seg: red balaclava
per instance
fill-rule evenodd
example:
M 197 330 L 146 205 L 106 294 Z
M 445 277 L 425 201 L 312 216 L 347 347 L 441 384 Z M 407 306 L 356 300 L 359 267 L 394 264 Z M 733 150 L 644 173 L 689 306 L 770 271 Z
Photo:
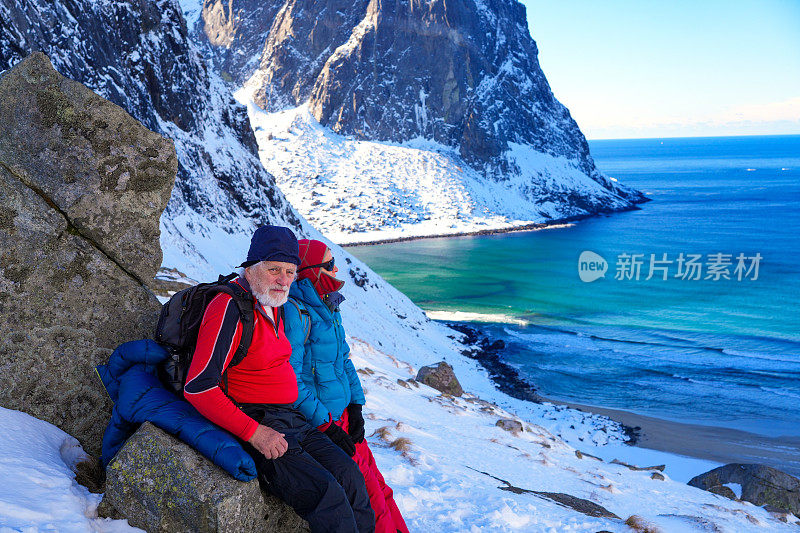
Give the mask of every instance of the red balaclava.
M 312 283 L 317 292 L 321 297 L 332 292 L 338 291 L 344 286 L 344 281 L 339 280 L 322 270 L 321 267 L 309 268 L 304 269 L 304 267 L 321 264 L 328 248 L 326 244 L 317 240 L 302 239 L 298 241 L 299 247 L 299 254 L 301 262 L 298 268 L 298 279 L 309 279 Z

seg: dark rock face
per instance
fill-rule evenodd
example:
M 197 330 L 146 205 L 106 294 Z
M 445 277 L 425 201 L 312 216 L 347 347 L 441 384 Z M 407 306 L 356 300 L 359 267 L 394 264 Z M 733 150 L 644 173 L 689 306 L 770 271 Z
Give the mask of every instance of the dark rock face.
M 453 396 L 462 396 L 463 390 L 455 375 L 452 366 L 443 361 L 435 365 L 426 366 L 419 369 L 416 380 L 444 393 Z
M 449 323 L 447 326 L 465 335 L 460 341 L 465 347 L 461 353 L 466 356 L 479 362 L 487 371 L 499 390 L 513 397 L 524 400 L 536 402 L 541 402 L 542 398 L 535 392 L 535 388 L 520 377 L 516 369 L 503 361 L 501 356 L 506 344 L 501 340 L 491 340 L 482 332 L 474 328 L 463 324 Z
M 98 454 L 102 434 L 110 413 L 110 402 L 93 369 L 121 342 L 150 336 L 160 307 L 148 286 L 160 265 L 159 220 L 172 191 L 178 164 L 172 142 L 145 128 L 123 110 L 81 85 L 58 74 L 44 54 L 36 53 L 0 77 L 0 187 L 4 201 L 0 213 L 0 328 L 7 333 L 0 337 L 0 405 L 22 410 L 59 427 L 79 439 L 88 452 Z
M 46 52 L 60 73 L 83 84 L 123 108 L 147 127 L 173 140 L 178 155 L 178 174 L 174 193 L 168 205 L 164 222 L 168 228 L 187 209 L 198 213 L 224 230 L 238 231 L 243 217 L 252 219 L 255 224 L 278 223 L 298 228 L 300 223 L 294 211 L 275 186 L 273 177 L 264 170 L 257 157 L 257 147 L 245 109 L 234 101 L 221 79 L 208 69 L 188 36 L 186 25 L 177 3 L 170 0 L 153 0 L 137 2 L 52 2 L 48 0 L 21 0 L 16 2 L 0 2 L 0 72 L 10 68 L 36 49 Z M 177 229 L 176 233 L 203 230 L 189 227 Z
M 181 532 L 204 533 L 220 532 L 242 533 L 267 531 L 297 533 L 309 531 L 307 523 L 294 513 L 292 509 L 274 497 L 264 497 L 257 481 L 241 482 L 232 477 L 187 445 L 147 422 L 141 426 L 118 453 L 108 467 L 106 491 L 101 508 L 106 515 L 126 517 L 130 524 L 150 532 Z
M 706 490 L 710 490 L 728 483 L 736 483 L 742 486 L 741 500 L 745 500 L 760 506 L 768 505 L 774 508 L 786 510 L 800 516 L 800 480 L 788 474 L 767 466 L 756 464 L 728 464 L 695 477 L 689 481 L 689 485 Z
M 407 2 L 275 0 L 258 12 L 247 2 L 208 0 L 204 6 L 204 27 L 212 48 L 225 47 L 219 69 L 234 69 L 238 62 L 228 58 L 234 49 L 244 57 L 260 54 L 260 64 L 248 83 L 255 91 L 255 101 L 266 110 L 274 111 L 307 102 L 315 118 L 337 132 L 371 140 L 406 141 L 420 136 L 458 149 L 463 159 L 488 176 L 502 181 L 520 170 L 508 153 L 514 144 L 528 146 L 538 151 L 573 161 L 576 167 L 607 190 L 610 196 L 633 203 L 645 200 L 639 192 L 620 187 L 597 171 L 585 139 L 566 108 L 555 99 L 539 64 L 537 46 L 529 34 L 524 5 L 503 0 L 411 0 Z M 554 191 L 554 200 L 588 212 L 603 211 L 606 200 L 576 191 Z M 236 17 L 219 17 L 225 6 L 235 6 Z M 275 12 L 275 21 L 251 22 L 251 17 L 259 17 Z M 233 39 L 217 39 L 218 34 L 235 35 Z M 543 195 L 541 190 L 530 190 L 531 194 Z M 264 43 L 263 51 L 254 44 Z
M 534 493 L 563 505 L 587 516 L 605 518 L 619 519 L 620 517 L 602 506 L 589 500 L 562 493 L 555 493 L 536 491 L 532 491 Z M 509 490 L 508 488 L 501 487 L 501 489 Z
M 323 3 L 312 0 L 291 0 L 277 3 L 282 6 L 270 30 L 254 81 L 257 86 L 255 97 L 257 103 L 266 109 L 277 110 L 307 101 L 332 55 L 338 48 L 348 42 L 354 29 L 362 20 L 369 2 L 365 0 L 348 1 L 344 0 L 329 0 Z M 358 77 L 358 72 L 350 71 L 348 80 L 353 81 Z M 323 120 L 317 115 L 318 120 L 326 125 L 333 126 L 330 120 Z M 346 132 L 334 127 L 334 131 Z

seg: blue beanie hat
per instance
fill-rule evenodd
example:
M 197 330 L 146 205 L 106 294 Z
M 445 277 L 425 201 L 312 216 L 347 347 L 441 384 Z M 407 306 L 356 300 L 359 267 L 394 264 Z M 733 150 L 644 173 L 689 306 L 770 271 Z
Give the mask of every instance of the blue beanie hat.
M 289 228 L 278 226 L 267 225 L 258 228 L 253 234 L 246 261 L 242 263 L 239 267 L 247 267 L 262 261 L 274 261 L 292 263 L 296 265 L 300 265 L 299 250 L 297 238 Z

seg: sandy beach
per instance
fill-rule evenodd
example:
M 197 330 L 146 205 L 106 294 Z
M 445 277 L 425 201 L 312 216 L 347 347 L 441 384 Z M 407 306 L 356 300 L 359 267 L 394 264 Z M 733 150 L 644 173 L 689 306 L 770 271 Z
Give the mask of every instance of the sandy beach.
M 602 415 L 630 427 L 639 427 L 639 437 L 635 446 L 723 463 L 758 463 L 768 465 L 795 476 L 800 476 L 800 436 L 768 437 L 748 432 L 727 428 L 689 424 L 664 420 L 620 410 L 604 408 L 547 399 L 548 402 Z

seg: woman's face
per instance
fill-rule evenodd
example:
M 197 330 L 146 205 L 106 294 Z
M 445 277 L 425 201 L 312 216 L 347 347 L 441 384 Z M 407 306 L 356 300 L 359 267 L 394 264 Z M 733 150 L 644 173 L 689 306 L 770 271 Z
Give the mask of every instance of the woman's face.
M 331 271 L 327 270 L 323 267 L 319 267 L 321 271 L 327 273 L 333 277 L 335 277 L 338 270 L 338 266 L 334 265 L 333 269 Z M 333 257 L 330 249 L 327 249 L 323 257 L 322 263 L 324 263 L 331 260 Z

